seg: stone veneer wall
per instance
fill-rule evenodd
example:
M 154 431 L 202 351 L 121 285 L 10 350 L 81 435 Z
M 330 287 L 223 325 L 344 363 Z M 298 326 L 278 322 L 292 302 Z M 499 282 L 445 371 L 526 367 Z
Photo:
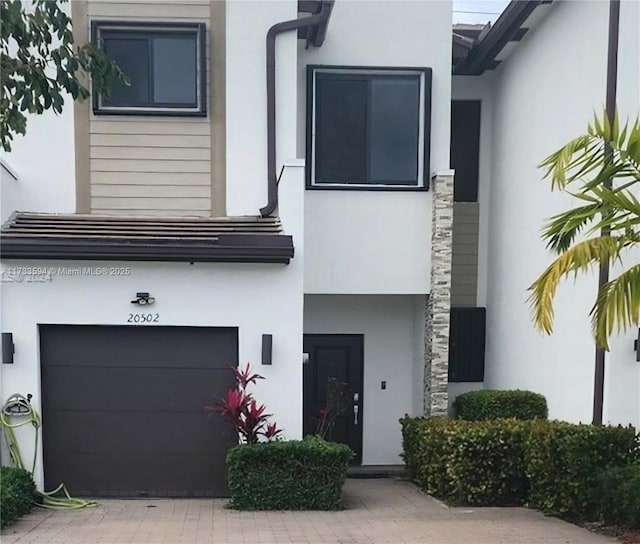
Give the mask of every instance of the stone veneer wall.
M 423 410 L 425 415 L 446 415 L 448 411 L 448 363 L 451 281 L 454 175 L 453 170 L 434 175 L 432 182 L 433 203 L 431 249 L 431 291 L 426 301 L 425 316 L 425 361 L 424 384 L 424 405 Z

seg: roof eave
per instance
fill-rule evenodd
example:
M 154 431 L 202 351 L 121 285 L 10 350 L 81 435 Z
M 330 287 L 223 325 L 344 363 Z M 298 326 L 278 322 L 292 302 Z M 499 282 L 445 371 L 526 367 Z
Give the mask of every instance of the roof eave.
M 485 36 L 476 43 L 467 56 L 456 64 L 453 69 L 453 75 L 481 75 L 485 70 L 495 68 L 500 62 L 496 58 L 509 41 L 521 39 L 523 35 L 522 26 L 537 7 L 543 4 L 549 4 L 553 0 L 512 0 Z
M 261 263 L 288 264 L 294 255 L 292 236 L 282 235 L 222 235 L 216 244 L 199 241 L 162 241 L 150 242 L 146 240 L 109 240 L 53 238 L 2 237 L 2 244 L 0 256 L 1 260 L 128 261 L 238 263 Z

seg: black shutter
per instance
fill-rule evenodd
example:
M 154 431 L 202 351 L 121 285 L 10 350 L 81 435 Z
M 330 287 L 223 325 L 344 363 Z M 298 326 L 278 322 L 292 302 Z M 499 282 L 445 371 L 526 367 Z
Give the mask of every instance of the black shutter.
M 449 382 L 482 382 L 484 378 L 486 309 L 477 307 L 456 307 L 451 309 L 450 320 L 449 353 Z

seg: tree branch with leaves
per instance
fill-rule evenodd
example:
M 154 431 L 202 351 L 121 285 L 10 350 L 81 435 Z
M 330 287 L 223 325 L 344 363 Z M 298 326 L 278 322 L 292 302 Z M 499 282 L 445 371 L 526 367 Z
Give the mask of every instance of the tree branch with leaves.
M 540 167 L 545 170 L 544 178 L 550 180 L 552 189 L 564 191 L 581 200 L 581 205 L 552 217 L 543 229 L 542 237 L 547 243 L 547 248 L 559 255 L 531 286 L 529 299 L 535 325 L 545 333 L 552 334 L 554 321 L 554 298 L 560 283 L 567 278 L 586 272 L 599 263 L 622 263 L 630 249 L 640 247 L 640 202 L 633 192 L 640 187 L 640 121 L 620 126 L 617 116 L 612 126 L 605 114 L 601 119 L 595 118 L 585 134 L 571 141 L 544 160 Z M 640 322 L 640 264 L 635 263 L 599 289 L 590 313 L 594 336 L 598 345 L 605 350 L 609 349 L 609 339 L 613 333 L 623 331 Z
M 34 0 L 26 3 L 19 0 L 0 0 L 0 13 L 0 137 L 3 150 L 9 151 L 15 134 L 26 134 L 27 114 L 40 114 L 50 109 L 58 114 L 62 113 L 66 93 L 76 100 L 84 100 L 90 96 L 88 81 L 89 76 L 96 91 L 108 97 L 110 85 L 113 80 L 128 81 L 120 68 L 101 51 L 97 44 L 74 45 L 71 19 L 61 7 L 67 0 Z

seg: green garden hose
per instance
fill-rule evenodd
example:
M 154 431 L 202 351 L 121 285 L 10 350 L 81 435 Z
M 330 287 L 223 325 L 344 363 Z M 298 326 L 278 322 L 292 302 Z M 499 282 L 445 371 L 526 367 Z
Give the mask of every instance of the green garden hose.
M 0 413 L 0 423 L 5 434 L 12 464 L 17 468 L 26 469 L 23 461 L 15 434 L 14 429 L 30 424 L 34 427 L 35 434 L 34 456 L 30 471 L 33 476 L 37 458 L 39 430 L 41 425 L 41 418 L 30 402 L 30 394 L 27 398 L 17 394 L 11 396 Z M 36 506 L 52 509 L 74 509 L 97 506 L 97 502 L 93 500 L 75 498 L 71 497 L 64 484 L 60 484 L 57 488 L 49 492 L 36 492 L 37 497 Z M 17 423 L 12 423 L 11 418 L 18 415 L 22 420 Z M 11 411 L 15 407 L 19 407 L 17 411 Z M 60 494 L 64 496 L 56 496 Z

